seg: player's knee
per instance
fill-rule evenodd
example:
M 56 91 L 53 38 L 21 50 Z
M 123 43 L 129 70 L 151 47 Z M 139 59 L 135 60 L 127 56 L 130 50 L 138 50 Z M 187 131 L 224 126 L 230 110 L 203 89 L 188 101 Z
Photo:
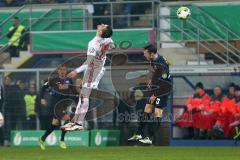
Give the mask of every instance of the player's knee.
M 163 114 L 163 110 L 159 108 L 155 108 L 154 115 L 156 118 L 162 118 Z

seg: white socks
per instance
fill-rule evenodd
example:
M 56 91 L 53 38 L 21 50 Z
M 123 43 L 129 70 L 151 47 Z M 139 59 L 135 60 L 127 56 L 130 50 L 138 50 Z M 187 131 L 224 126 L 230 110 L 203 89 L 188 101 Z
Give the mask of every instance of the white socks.
M 81 103 L 81 98 L 79 98 L 79 101 L 76 109 L 74 119 L 73 117 L 74 122 L 77 122 L 79 124 L 83 124 L 83 122 L 89 107 L 89 98 L 82 98 L 82 102 Z

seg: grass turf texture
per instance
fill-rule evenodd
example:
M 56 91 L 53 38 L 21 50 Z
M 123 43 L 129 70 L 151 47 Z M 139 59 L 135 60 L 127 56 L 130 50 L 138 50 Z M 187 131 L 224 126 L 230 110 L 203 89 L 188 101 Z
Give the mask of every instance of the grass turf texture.
M 54 148 L 48 147 L 45 151 L 41 151 L 40 149 L 35 147 L 9 148 L 5 148 L 1 147 L 0 150 L 0 160 L 184 160 L 224 160 L 228 159 L 235 160 L 239 160 L 240 156 L 240 147 L 112 147 L 90 148 L 69 148 L 65 150 L 58 148 Z

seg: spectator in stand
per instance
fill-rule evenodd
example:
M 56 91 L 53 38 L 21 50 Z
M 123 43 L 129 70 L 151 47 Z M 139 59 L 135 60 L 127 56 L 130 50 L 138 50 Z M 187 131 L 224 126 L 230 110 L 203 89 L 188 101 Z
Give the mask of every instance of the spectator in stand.
M 68 0 L 55 0 L 56 3 L 72 3 Z
M 50 111 L 51 107 L 48 102 L 50 101 L 51 94 L 50 96 L 49 91 L 48 91 L 46 92 L 45 92 L 43 96 L 45 100 L 46 101 L 41 102 L 41 97 L 39 93 L 37 96 L 36 107 L 36 111 L 40 121 L 40 128 L 41 130 L 45 130 L 50 126 L 52 119 L 51 113 Z M 45 83 L 48 81 L 43 82 Z
M 41 4 L 45 4 L 54 3 L 56 1 L 54 0 L 39 0 L 37 1 Z
M 96 26 L 103 23 L 103 24 L 107 24 L 111 26 L 110 13 L 110 6 L 105 4 L 94 4 L 94 12 L 93 16 L 110 16 L 108 17 L 98 18 L 94 18 L 93 21 L 93 25 L 96 29 Z M 106 0 L 96 0 L 96 2 L 106 2 Z
M 240 86 L 235 87 L 237 88 L 235 94 L 236 104 L 235 106 L 236 110 L 236 114 L 234 115 L 235 119 L 235 123 L 231 123 L 230 126 L 235 127 L 235 133 L 236 133 L 234 137 L 234 139 L 235 139 L 239 138 L 240 134 Z
M 16 84 L 19 86 L 19 98 L 18 103 L 19 109 L 18 114 L 17 112 L 19 119 L 21 125 L 22 123 L 23 127 L 20 128 L 25 128 L 25 125 L 23 125 L 26 121 L 26 112 L 24 98 L 25 94 L 29 91 L 26 90 L 25 84 L 22 80 L 18 80 Z
M 229 126 L 228 130 L 230 136 L 231 135 L 235 136 L 232 138 L 237 139 L 240 135 L 240 129 L 239 131 L 240 127 L 240 86 L 236 86 L 235 89 L 236 89 L 235 92 L 235 103 L 234 110 L 232 114 L 233 116 L 231 117 L 234 117 L 230 120 L 233 120 L 229 122 Z M 232 134 L 234 133 L 234 128 L 235 130 L 235 135 Z
M 225 96 L 222 100 L 221 107 L 218 113 L 217 119 L 215 124 L 213 128 L 213 132 L 212 132 L 215 139 L 223 138 L 226 137 L 226 138 L 230 136 L 231 132 L 231 127 L 229 127 L 229 124 L 234 121 L 233 113 L 235 112 L 235 95 L 236 85 L 233 83 L 231 83 L 228 87 L 228 92 L 227 96 Z
M 204 109 L 201 113 L 200 121 L 202 121 L 200 128 L 201 130 L 201 138 L 203 139 L 210 138 L 214 138 L 210 136 L 212 136 L 212 132 L 211 132 L 217 120 L 218 115 L 221 109 L 222 100 L 223 98 L 222 89 L 220 86 L 216 86 L 213 90 L 213 95 L 211 98 L 210 104 L 204 107 Z
M 21 6 L 27 4 L 27 0 L 17 0 L 19 6 Z
M 0 0 L 0 7 L 4 7 L 5 5 L 4 1 Z
M 37 95 L 36 94 L 36 90 L 34 85 L 30 85 L 29 88 L 29 93 L 27 93 L 24 97 L 26 113 L 27 116 L 26 121 L 26 125 L 25 123 L 26 128 L 25 129 L 31 130 L 35 130 L 36 128 L 36 114 L 35 110 L 36 102 Z
M 10 132 L 11 130 L 22 129 L 22 124 L 16 122 L 22 122 L 22 117 L 19 117 L 19 114 L 17 113 L 21 112 L 21 109 L 19 108 L 20 92 L 19 86 L 14 84 L 14 83 L 10 77 L 5 77 L 4 84 L 4 93 L 5 103 L 4 108 L 5 126 L 4 125 L 5 132 L 5 140 L 6 140 L 5 144 L 7 144 L 10 139 Z
M 233 99 L 235 95 L 235 89 L 236 85 L 234 83 L 230 83 L 228 87 L 228 91 L 227 96 L 228 99 Z
M 235 86 L 235 93 L 234 94 L 236 102 L 239 102 L 240 100 L 240 86 L 238 85 L 239 86 Z
M 25 94 L 27 90 L 25 86 L 25 85 L 24 81 L 20 80 L 19 79 L 16 83 L 19 87 L 22 93 Z
M 25 3 L 28 4 L 34 4 L 38 3 L 38 0 L 25 0 Z
M 9 33 L 8 31 L 7 37 L 9 38 L 8 47 L 9 53 L 11 57 L 19 57 L 19 54 L 20 50 L 24 44 L 26 40 L 25 27 L 26 26 L 21 25 L 20 19 L 18 17 L 14 17 L 13 20 L 13 24 L 9 29 Z
M 205 92 L 203 84 L 200 82 L 198 82 L 195 87 L 195 94 L 194 92 L 193 96 L 189 97 L 188 102 L 187 100 L 185 111 L 180 118 L 176 121 L 176 125 L 180 127 L 190 128 L 189 129 L 189 134 L 190 138 L 199 139 L 200 137 L 199 132 L 200 134 L 200 130 L 199 130 L 202 125 L 203 121 L 199 121 L 199 119 L 201 116 L 201 112 L 204 108 L 204 107 L 209 105 L 210 99 L 210 98 L 206 92 Z
M 16 0 L 4 0 L 5 2 L 4 1 L 5 5 L 3 6 L 10 7 L 19 6 L 20 5 L 18 1 Z

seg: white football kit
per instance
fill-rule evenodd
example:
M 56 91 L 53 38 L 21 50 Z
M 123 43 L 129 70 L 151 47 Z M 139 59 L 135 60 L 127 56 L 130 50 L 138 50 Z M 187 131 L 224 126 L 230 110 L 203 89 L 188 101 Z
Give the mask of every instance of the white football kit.
M 104 64 L 105 64 L 106 56 L 107 51 L 111 49 L 114 45 L 113 44 L 113 40 L 110 38 L 103 38 L 95 36 L 88 44 L 87 59 L 86 63 L 88 64 L 84 64 L 80 67 L 75 70 L 78 73 L 84 70 L 85 70 L 84 76 L 83 79 L 83 88 L 97 88 L 100 81 L 105 71 Z
M 82 87 L 79 99 L 79 101 L 76 108 L 75 115 L 71 121 L 75 123 L 68 123 L 60 128 L 63 130 L 69 131 L 78 130 L 82 130 L 83 126 L 82 125 L 87 112 L 89 107 L 89 97 L 91 93 L 91 90 L 97 88 L 100 81 L 103 75 L 105 70 L 104 66 L 106 58 L 106 54 L 108 50 L 114 48 L 113 40 L 110 38 L 105 38 L 97 37 L 97 36 L 91 40 L 88 45 L 87 58 L 83 65 L 76 69 L 74 70 L 78 73 L 79 73 L 85 70 L 85 72 L 83 78 Z

